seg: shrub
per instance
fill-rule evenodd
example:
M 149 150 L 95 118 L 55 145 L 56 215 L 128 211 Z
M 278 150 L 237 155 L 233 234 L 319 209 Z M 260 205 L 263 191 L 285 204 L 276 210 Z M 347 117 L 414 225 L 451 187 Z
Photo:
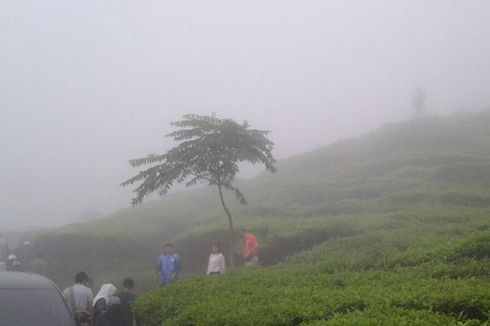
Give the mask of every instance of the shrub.
M 155 291 L 144 295 L 136 302 L 136 314 L 143 319 L 144 325 L 234 325 L 343 325 L 348 324 L 375 325 L 377 320 L 380 324 L 422 325 L 452 325 L 458 321 L 475 323 L 487 320 L 490 309 L 490 291 L 485 280 L 454 280 L 446 279 L 440 280 L 427 277 L 422 273 L 406 270 L 394 272 L 380 271 L 323 273 L 321 269 L 308 267 L 283 267 L 279 268 L 244 270 L 231 275 L 209 278 L 199 278 L 191 279 Z
M 328 227 L 307 229 L 296 233 L 284 235 L 272 235 L 267 241 L 264 248 L 262 248 L 260 256 L 263 264 L 268 265 L 277 263 L 297 253 L 324 242 L 332 238 L 337 238 L 349 236 L 354 233 L 353 229 L 348 225 L 344 223 L 341 223 Z
M 412 326 L 417 325 L 445 326 L 454 325 L 458 325 L 456 319 L 448 316 L 427 311 L 418 311 L 395 308 L 376 307 L 362 311 L 358 311 L 348 314 L 336 314 L 329 320 L 316 321 L 303 324 L 304 326 L 349 325 L 363 325 L 367 326 L 390 325 L 398 325 L 396 326 L 408 325 Z
M 482 232 L 468 239 L 463 241 L 456 247 L 452 256 L 453 259 L 468 258 L 482 259 L 483 258 L 490 258 L 490 232 Z

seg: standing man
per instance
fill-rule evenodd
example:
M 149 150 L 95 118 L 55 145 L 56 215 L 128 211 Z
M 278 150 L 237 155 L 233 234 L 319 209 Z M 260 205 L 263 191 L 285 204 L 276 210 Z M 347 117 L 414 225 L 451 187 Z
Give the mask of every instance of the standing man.
M 29 263 L 29 271 L 32 273 L 41 274 L 39 275 L 47 276 L 47 273 L 48 265 L 45 259 L 44 258 L 44 252 L 40 250 L 37 254 L 36 258 L 32 259 Z
M 163 246 L 163 254 L 159 256 L 156 267 L 159 274 L 159 281 L 161 286 L 163 286 L 171 283 L 177 281 L 181 268 L 180 258 L 177 254 L 173 253 L 173 245 L 168 243 Z
M 134 280 L 130 278 L 126 278 L 123 282 L 123 286 L 122 291 L 115 295 L 121 300 L 121 324 L 118 326 L 131 326 L 135 325 L 134 320 L 133 310 L 133 306 L 137 296 L 133 291 L 134 287 Z
M 245 267 L 253 267 L 258 266 L 259 262 L 258 255 L 258 243 L 255 235 L 250 232 L 246 231 L 244 234 L 244 237 L 246 242 L 245 246 L 243 250 L 243 263 Z
M 75 285 L 64 290 L 63 295 L 71 310 L 77 326 L 87 326 L 90 324 L 92 316 L 92 308 L 93 294 L 92 290 L 88 287 L 90 280 L 88 276 L 85 272 L 78 272 L 75 277 Z

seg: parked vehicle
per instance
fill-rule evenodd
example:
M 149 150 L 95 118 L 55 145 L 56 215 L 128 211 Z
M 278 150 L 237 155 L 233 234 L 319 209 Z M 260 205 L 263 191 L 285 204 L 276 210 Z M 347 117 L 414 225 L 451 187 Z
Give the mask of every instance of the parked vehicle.
M 0 271 L 0 326 L 75 326 L 75 324 L 68 307 L 60 291 L 53 282 L 41 275 L 28 273 Z

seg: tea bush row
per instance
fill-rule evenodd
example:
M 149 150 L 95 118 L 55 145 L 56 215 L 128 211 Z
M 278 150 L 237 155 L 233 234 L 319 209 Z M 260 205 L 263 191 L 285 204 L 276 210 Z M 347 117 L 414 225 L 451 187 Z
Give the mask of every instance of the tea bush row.
M 403 320 L 417 317 L 428 326 L 432 320 L 437 325 L 442 325 L 447 322 L 456 324 L 456 320 L 482 322 L 489 319 L 490 307 L 490 290 L 487 285 L 489 279 L 436 279 L 408 269 L 392 271 L 350 272 L 328 274 L 317 268 L 290 268 L 281 267 L 268 270 L 244 270 L 231 275 L 207 278 L 194 278 L 143 295 L 136 304 L 137 315 L 142 319 L 145 325 L 249 325 L 296 325 L 312 323 L 316 321 L 340 324 L 341 320 L 351 320 L 352 324 L 364 312 L 372 320 Z

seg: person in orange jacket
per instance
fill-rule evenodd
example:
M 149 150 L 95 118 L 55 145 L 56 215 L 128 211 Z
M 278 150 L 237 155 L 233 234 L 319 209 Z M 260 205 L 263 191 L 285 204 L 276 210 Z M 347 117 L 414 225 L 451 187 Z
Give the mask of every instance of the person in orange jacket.
M 259 247 L 257 239 L 255 235 L 248 231 L 244 232 L 244 237 L 246 242 L 245 246 L 243 250 L 243 263 L 245 267 L 249 267 L 258 266 L 259 262 L 258 253 L 259 255 Z

